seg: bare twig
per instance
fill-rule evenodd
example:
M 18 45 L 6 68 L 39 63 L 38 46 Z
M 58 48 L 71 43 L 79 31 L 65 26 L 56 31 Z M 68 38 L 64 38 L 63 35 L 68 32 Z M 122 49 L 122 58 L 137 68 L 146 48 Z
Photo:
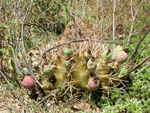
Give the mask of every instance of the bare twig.
M 114 0 L 114 4 L 113 13 L 113 51 L 115 48 L 115 14 L 116 4 L 116 0 Z
M 11 50 L 13 54 L 14 59 L 13 57 L 15 65 L 15 66 L 17 70 L 17 71 L 19 74 L 19 75 L 23 76 L 23 75 L 19 68 L 18 69 L 18 64 L 17 60 L 18 62 L 16 55 L 15 56 L 15 51 L 13 47 L 11 45 Z
M 149 32 L 150 31 L 150 27 L 149 27 L 142 38 L 141 38 L 136 46 L 130 56 L 126 64 L 128 64 L 132 57 L 138 49 L 139 46 L 146 36 Z
M 26 105 L 24 102 L 17 93 L 15 89 L 14 89 L 12 85 L 8 80 L 7 78 L 1 70 L 0 71 L 1 75 L 3 76 L 6 81 L 13 91 L 20 101 L 25 105 Z
M 141 50 L 136 56 L 130 63 L 130 66 L 132 64 L 141 53 L 146 47 L 150 42 L 150 39 Z
M 47 52 L 51 52 L 50 51 L 59 47 L 62 46 L 73 43 L 81 42 L 88 41 L 93 41 L 101 43 L 113 43 L 112 41 L 105 41 L 99 40 L 101 41 L 88 39 L 87 38 L 85 39 L 74 40 L 60 44 L 48 49 L 44 52 L 41 54 L 40 63 L 42 63 L 43 57 Z M 115 43 L 118 44 L 116 41 Z
M 135 13 L 135 16 L 133 13 L 133 6 L 132 8 L 133 4 L 132 6 L 132 0 L 131 1 L 131 10 L 132 24 L 130 29 L 129 36 L 126 38 L 128 39 L 127 44 L 127 46 L 129 46 L 130 40 L 133 33 L 131 32 L 133 32 L 133 28 L 135 23 L 136 17 L 138 13 L 140 7 L 138 7 Z M 144 1 L 142 0 L 140 4 Z
M 31 0 L 31 1 L 24 16 L 22 20 L 20 18 L 21 26 L 21 43 L 23 55 L 24 59 L 25 57 L 25 62 L 29 71 L 30 74 L 33 79 L 35 86 L 40 98 L 41 98 L 39 88 L 38 90 L 38 85 L 36 84 L 39 84 L 40 85 L 38 81 L 35 77 L 30 64 L 27 57 L 24 44 L 24 23 L 29 10 L 31 8 L 33 1 L 34 0 Z
M 37 103 L 36 106 L 40 105 L 40 104 L 46 100 L 48 98 L 52 96 L 55 98 L 57 96 L 54 94 L 50 94 L 46 96 L 42 99 L 42 100 Z
M 142 61 L 131 69 L 128 73 L 128 74 L 132 72 L 133 71 L 138 68 L 145 62 L 150 58 L 150 55 L 148 56 Z
M 102 25 L 101 29 L 102 29 L 101 35 L 101 39 L 104 40 L 105 40 L 105 33 L 104 29 L 105 31 L 105 26 L 104 21 L 105 23 L 104 18 L 104 0 L 102 0 L 102 11 L 101 9 L 102 13 L 102 18 L 101 16 L 102 20 Z
M 85 0 L 83 0 L 82 5 L 82 9 L 80 19 L 80 25 L 81 27 L 81 22 L 83 18 L 85 7 Z
M 90 37 L 98 27 L 102 21 L 102 19 L 96 26 L 93 30 L 86 38 L 87 39 L 91 38 Z
M 86 38 L 86 39 L 75 40 L 64 43 L 58 45 L 47 50 L 43 53 L 42 54 L 40 59 L 40 63 L 42 63 L 43 57 L 46 53 L 61 46 L 71 43 L 81 42 L 88 41 L 90 40 L 91 42 L 92 40 L 89 39 L 90 37 L 97 28 L 102 21 L 100 21 L 93 30 Z M 105 42 L 108 43 L 106 41 L 98 41 L 101 42 Z
M 150 63 L 148 64 L 143 68 L 140 70 L 138 70 L 140 71 L 135 74 L 139 74 L 140 73 L 148 67 L 150 66 Z
M 132 34 L 137 34 L 143 29 L 147 27 L 148 27 L 148 25 L 144 25 L 147 23 L 143 23 L 145 24 L 141 27 L 139 27 L 139 28 L 134 30 Z

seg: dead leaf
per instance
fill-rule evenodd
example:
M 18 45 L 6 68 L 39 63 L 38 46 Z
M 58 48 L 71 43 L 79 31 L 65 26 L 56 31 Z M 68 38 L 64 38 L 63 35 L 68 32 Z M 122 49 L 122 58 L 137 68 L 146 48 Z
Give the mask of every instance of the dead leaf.
M 83 104 L 80 103 L 75 101 L 74 104 L 73 108 L 78 109 L 79 110 L 83 108 Z

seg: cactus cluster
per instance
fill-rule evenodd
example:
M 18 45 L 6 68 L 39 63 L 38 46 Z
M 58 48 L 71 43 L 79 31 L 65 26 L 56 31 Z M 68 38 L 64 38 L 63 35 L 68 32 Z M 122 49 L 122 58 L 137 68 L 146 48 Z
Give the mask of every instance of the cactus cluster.
M 108 96 L 109 90 L 112 88 L 116 88 L 122 84 L 124 80 L 125 79 L 121 79 L 126 77 L 128 72 L 128 68 L 127 67 L 123 67 L 123 62 L 125 62 L 128 56 L 128 55 L 124 50 L 123 46 L 122 45 L 118 45 L 114 51 L 113 51 L 107 46 L 101 43 L 95 41 L 91 42 L 87 41 L 85 42 L 73 43 L 59 47 L 47 53 L 46 54 L 43 58 L 43 60 L 41 64 L 40 61 L 40 52 L 39 50 L 35 50 L 34 54 L 32 51 L 32 57 L 30 57 L 30 60 L 32 65 L 33 71 L 41 85 L 42 86 L 40 86 L 46 96 L 52 92 L 59 93 L 59 89 L 69 96 L 77 96 L 80 92 L 82 90 L 92 91 L 95 91 L 101 89 L 101 92 L 102 96 Z M 43 51 L 47 49 L 46 47 Z

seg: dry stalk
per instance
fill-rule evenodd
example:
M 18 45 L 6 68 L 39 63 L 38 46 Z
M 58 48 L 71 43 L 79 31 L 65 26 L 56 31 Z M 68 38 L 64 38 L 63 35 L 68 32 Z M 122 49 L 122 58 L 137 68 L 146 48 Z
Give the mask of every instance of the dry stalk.
M 133 13 L 133 9 L 132 5 L 133 7 L 132 0 L 131 1 L 130 5 L 131 4 L 130 8 L 131 6 L 131 10 L 132 24 L 130 29 L 129 36 L 126 38 L 128 39 L 127 44 L 127 46 L 129 46 L 131 37 L 133 33 L 131 32 L 133 32 L 133 28 L 135 23 L 136 17 L 138 13 L 140 7 L 138 7 L 135 13 L 135 16 Z M 140 4 L 144 1 L 142 0 Z
M 148 56 L 142 61 L 132 68 L 128 73 L 129 74 L 133 71 L 138 68 L 145 62 L 150 58 L 150 55 Z
M 149 32 L 150 31 L 150 27 L 149 27 L 142 38 L 141 38 L 136 46 L 130 56 L 126 64 L 127 65 L 130 61 L 133 56 L 138 49 L 139 46 L 146 36 Z
M 114 4 L 113 13 L 113 51 L 115 48 L 115 16 L 116 4 L 116 0 L 114 0 Z
M 142 52 L 150 42 L 150 39 L 141 50 L 131 62 L 130 65 L 133 63 Z
M 101 43 L 114 43 L 111 41 L 105 41 L 99 40 L 101 41 L 97 40 L 86 39 L 88 38 L 84 39 L 74 40 L 60 44 L 48 49 L 44 52 L 41 54 L 40 62 L 41 64 L 43 60 L 43 56 L 47 53 L 54 49 L 59 48 L 57 47 L 63 46 L 68 44 L 80 42 L 89 41 L 93 41 Z M 115 44 L 118 44 L 116 41 Z
M 101 13 L 102 11 L 102 18 L 101 16 L 102 20 L 101 33 L 101 39 L 104 40 L 105 40 L 105 30 L 104 32 L 105 28 L 105 24 L 104 21 L 105 23 L 104 16 L 104 0 L 102 0 L 102 8 Z
M 135 74 L 139 74 L 140 73 L 148 67 L 150 66 L 150 64 L 147 64 L 145 67 L 140 70 L 138 70 L 140 71 Z
M 24 26 L 25 20 L 30 9 L 32 5 L 33 1 L 34 0 L 31 0 L 26 12 L 22 20 L 20 18 L 19 20 L 21 23 L 21 45 L 22 49 L 21 47 L 22 51 L 23 55 L 22 55 L 25 60 L 25 63 L 28 69 L 31 76 L 32 77 L 35 84 L 36 89 L 39 95 L 38 94 L 39 98 L 37 99 L 41 98 L 40 92 L 38 88 L 38 84 L 37 86 L 38 83 L 40 85 L 38 81 L 34 75 L 34 74 L 31 67 L 30 63 L 29 63 L 25 49 L 25 48 L 24 44 L 25 46 L 24 41 Z
M 37 103 L 36 106 L 40 105 L 40 104 L 46 100 L 48 98 L 52 96 L 55 98 L 56 98 L 56 95 L 54 94 L 50 94 L 46 96 L 42 99 L 42 100 Z
M 0 69 L 0 72 L 1 74 L 8 84 L 13 91 L 14 93 L 18 98 L 21 102 L 23 104 L 26 106 L 27 106 L 21 98 L 13 87 L 12 85 L 4 74 Z

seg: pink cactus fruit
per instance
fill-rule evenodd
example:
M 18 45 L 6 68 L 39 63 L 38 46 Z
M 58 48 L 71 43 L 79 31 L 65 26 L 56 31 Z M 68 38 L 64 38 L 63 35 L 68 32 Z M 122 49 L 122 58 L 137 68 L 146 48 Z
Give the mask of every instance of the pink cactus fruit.
M 35 88 L 35 85 L 31 76 L 25 76 L 25 78 L 21 81 L 23 82 L 21 82 L 24 88 L 29 89 L 31 90 Z
M 98 89 L 100 84 L 99 82 L 100 81 L 95 78 L 90 78 L 88 82 L 88 86 L 90 90 L 94 90 Z
M 128 54 L 123 50 L 122 50 L 117 54 L 116 61 L 116 62 L 120 64 L 124 63 L 127 59 L 128 58 Z

